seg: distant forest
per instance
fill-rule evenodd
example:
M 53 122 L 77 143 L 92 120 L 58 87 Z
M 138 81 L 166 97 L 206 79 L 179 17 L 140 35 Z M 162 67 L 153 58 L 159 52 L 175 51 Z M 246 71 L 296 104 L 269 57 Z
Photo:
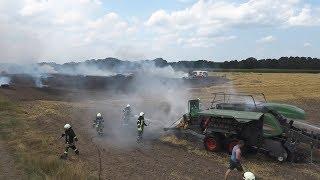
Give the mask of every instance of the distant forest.
M 239 60 L 241 61 L 236 60 L 221 62 L 217 62 L 204 60 L 192 61 L 186 61 L 172 62 L 168 63 L 164 60 L 158 59 L 155 60 L 158 65 L 163 66 L 169 64 L 173 67 L 178 69 L 182 68 L 193 69 L 208 69 L 206 68 L 215 69 L 301 69 L 316 70 L 320 70 L 320 59 L 316 58 L 306 57 L 282 57 L 278 59 L 262 59 L 258 60 L 255 58 L 251 57 L 244 60 Z
M 121 60 L 114 58 L 109 58 L 94 60 L 96 59 L 88 60 L 81 62 L 71 62 L 63 64 L 49 63 L 39 63 L 42 64 L 47 64 L 51 66 L 56 70 L 69 69 L 71 70 L 79 66 L 93 66 L 97 67 L 102 70 L 114 70 L 125 69 L 136 70 L 141 68 L 142 64 L 153 64 L 158 67 L 172 66 L 174 69 L 187 71 L 197 69 L 210 70 L 214 69 L 221 70 L 231 70 L 235 69 L 246 70 L 263 69 L 280 70 L 281 72 L 285 70 L 294 71 L 298 71 L 303 70 L 320 72 L 320 59 L 316 58 L 306 57 L 282 57 L 278 59 L 262 59 L 258 60 L 252 57 L 242 60 L 236 60 L 221 62 L 217 62 L 205 60 L 187 61 L 169 62 L 161 58 L 159 58 L 152 60 L 128 61 Z

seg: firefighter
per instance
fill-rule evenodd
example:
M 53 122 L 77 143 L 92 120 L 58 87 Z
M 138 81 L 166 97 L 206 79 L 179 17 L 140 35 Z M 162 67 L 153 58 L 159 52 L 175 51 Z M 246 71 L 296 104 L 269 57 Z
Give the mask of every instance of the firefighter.
M 131 109 L 130 104 L 126 104 L 128 105 L 123 109 L 123 114 L 124 112 L 123 117 L 124 125 L 128 125 L 128 123 L 131 117 L 132 117 L 132 113 Z
M 102 117 L 101 113 L 97 113 L 96 118 L 94 123 L 96 130 L 99 135 L 103 135 L 104 121 L 103 117 Z
M 96 117 L 93 121 L 93 126 L 92 124 L 93 128 L 96 127 L 97 122 L 98 122 L 102 121 L 100 120 L 104 118 L 102 117 L 101 113 L 97 113 L 96 116 Z
M 137 142 L 140 142 L 142 138 L 144 129 L 144 126 L 148 126 L 147 125 L 145 122 L 144 118 L 144 114 L 145 113 L 141 112 L 138 118 L 137 125 L 137 129 L 138 133 Z
M 70 124 L 66 124 L 64 127 L 65 131 L 65 133 L 61 135 L 61 137 L 65 137 L 65 144 L 66 142 L 65 151 L 63 155 L 61 155 L 62 160 L 63 159 L 66 159 L 68 155 L 68 152 L 69 148 L 73 149 L 76 154 L 79 155 L 79 150 L 76 148 L 75 143 L 75 142 L 79 140 L 78 139 Z

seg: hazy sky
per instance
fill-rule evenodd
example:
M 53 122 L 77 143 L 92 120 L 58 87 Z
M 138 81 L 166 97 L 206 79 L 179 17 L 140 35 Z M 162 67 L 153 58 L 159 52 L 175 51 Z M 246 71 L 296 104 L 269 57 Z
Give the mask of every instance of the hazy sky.
M 14 62 L 53 61 L 57 62 L 78 61 L 95 58 L 115 57 L 129 60 L 150 59 L 162 57 L 170 61 L 206 59 L 219 61 L 245 58 L 251 56 L 259 58 L 289 56 L 303 56 L 320 57 L 320 0 L 314 0 L 180 0 L 0 0 L 0 62 Z

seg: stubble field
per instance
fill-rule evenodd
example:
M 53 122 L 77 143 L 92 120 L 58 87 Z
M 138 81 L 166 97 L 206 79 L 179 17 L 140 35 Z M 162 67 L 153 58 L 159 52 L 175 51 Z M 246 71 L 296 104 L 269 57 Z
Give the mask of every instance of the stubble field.
M 0 133 L 1 137 L 0 146 L 1 151 L 0 178 L 7 179 L 99 179 L 99 174 L 102 179 L 222 179 L 227 166 L 228 155 L 221 153 L 214 154 L 204 150 L 201 144 L 177 138 L 171 134 L 158 133 L 155 135 L 146 129 L 146 139 L 144 145 L 136 145 L 134 136 L 123 139 L 118 139 L 114 135 L 121 131 L 118 120 L 121 116 L 121 108 L 126 102 L 126 97 L 105 94 L 105 99 L 96 99 L 97 94 L 105 92 L 86 92 L 84 96 L 79 92 L 60 90 L 43 90 L 35 88 L 24 88 L 18 87 L 14 89 L 0 89 L 1 115 Z M 305 109 L 308 115 L 307 121 L 320 125 L 320 74 L 242 73 L 212 73 L 215 75 L 222 76 L 226 75 L 231 81 L 226 84 L 202 88 L 189 88 L 189 98 L 200 98 L 206 106 L 212 99 L 211 92 L 263 92 L 269 101 L 290 103 Z M 254 155 L 245 158 L 246 167 L 253 172 L 261 179 L 320 179 L 319 165 L 284 163 L 280 164 L 262 155 Z M 63 152 L 63 142 L 57 139 L 63 131 L 62 126 L 68 122 L 72 124 L 80 139 L 78 144 L 81 154 L 78 158 L 72 152 L 69 160 L 65 161 L 59 160 L 58 156 Z M 91 121 L 97 111 L 102 111 L 106 116 L 106 132 L 117 131 L 111 135 L 106 133 L 105 137 L 97 138 L 91 127 Z M 147 111 L 152 108 L 158 108 L 157 101 L 139 99 L 139 105 Z M 118 140 L 125 142 L 120 145 L 115 142 Z M 230 179 L 238 179 L 234 174 Z

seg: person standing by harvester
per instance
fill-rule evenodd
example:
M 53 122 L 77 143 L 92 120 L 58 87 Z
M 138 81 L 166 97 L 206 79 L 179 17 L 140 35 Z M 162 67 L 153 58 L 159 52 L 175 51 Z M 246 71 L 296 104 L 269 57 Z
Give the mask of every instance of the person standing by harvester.
M 61 137 L 65 137 L 65 145 L 66 143 L 64 154 L 62 155 L 61 156 L 62 159 L 66 159 L 68 156 L 68 152 L 69 148 L 73 149 L 75 153 L 75 154 L 79 155 L 79 150 L 76 148 L 75 143 L 75 142 L 79 140 L 78 139 L 70 124 L 66 124 L 64 127 L 65 131 L 64 134 L 61 135 Z
M 144 114 L 145 113 L 141 112 L 138 118 L 137 125 L 137 129 L 138 133 L 137 142 L 140 142 L 142 139 L 144 128 L 144 126 L 147 126 L 146 122 L 145 124 Z
M 242 140 L 240 140 L 237 145 L 233 147 L 228 169 L 225 174 L 225 180 L 227 180 L 227 179 L 229 175 L 232 170 L 236 169 L 240 172 L 243 173 L 243 168 L 241 164 L 242 159 L 241 154 L 241 148 L 245 147 L 244 146 L 244 141 Z

